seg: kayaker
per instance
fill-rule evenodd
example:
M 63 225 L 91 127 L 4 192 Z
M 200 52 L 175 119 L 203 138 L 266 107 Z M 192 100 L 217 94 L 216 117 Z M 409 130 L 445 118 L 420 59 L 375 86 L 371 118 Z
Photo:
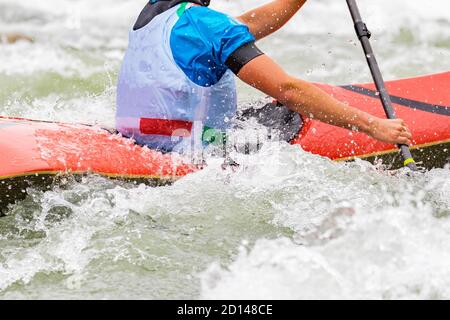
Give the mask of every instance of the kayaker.
M 210 0 L 152 0 L 144 8 L 129 35 L 129 43 L 119 76 L 117 99 L 117 129 L 125 136 L 133 138 L 139 143 L 164 152 L 185 152 L 208 144 L 211 139 L 207 138 L 227 131 L 231 126 L 237 107 L 235 75 L 248 84 L 258 89 L 299 114 L 351 130 L 363 132 L 378 140 L 393 144 L 411 144 L 411 134 L 403 120 L 389 120 L 376 117 L 340 102 L 312 84 L 289 75 L 267 55 L 256 46 L 255 42 L 271 34 L 282 27 L 305 4 L 306 0 L 275 0 L 235 18 L 208 8 Z

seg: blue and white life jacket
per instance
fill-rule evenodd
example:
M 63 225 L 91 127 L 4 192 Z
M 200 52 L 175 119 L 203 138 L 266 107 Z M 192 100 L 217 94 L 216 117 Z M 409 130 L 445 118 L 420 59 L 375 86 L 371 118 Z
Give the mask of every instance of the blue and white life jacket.
M 169 9 L 153 18 L 148 24 L 137 30 L 130 31 L 128 48 L 121 69 L 118 82 L 116 128 L 125 136 L 135 139 L 137 143 L 167 152 L 174 151 L 183 153 L 193 148 L 197 149 L 218 138 L 229 128 L 236 111 L 237 101 L 234 74 L 219 64 L 226 60 L 226 56 L 245 42 L 254 41 L 254 37 L 249 33 L 248 28 L 229 17 L 205 7 L 192 8 L 194 4 L 184 2 Z M 220 39 L 209 31 L 198 32 L 197 23 L 209 23 L 211 29 L 221 33 Z M 196 54 L 195 50 L 203 50 L 206 54 Z M 190 10 L 194 12 L 180 20 Z M 224 30 L 218 30 L 225 24 Z M 203 17 L 207 11 L 207 18 Z

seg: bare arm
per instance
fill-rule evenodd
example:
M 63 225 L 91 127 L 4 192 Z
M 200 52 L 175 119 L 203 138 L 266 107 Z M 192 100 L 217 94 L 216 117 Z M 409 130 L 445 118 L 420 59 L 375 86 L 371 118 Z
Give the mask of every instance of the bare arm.
M 267 36 L 281 28 L 284 25 L 299 11 L 301 7 L 305 4 L 306 0 L 276 0 L 252 10 L 236 18 L 248 26 L 251 32 L 255 37 L 258 40 Z
M 410 144 L 411 135 L 409 131 L 402 120 L 392 120 L 382 119 L 355 108 L 342 103 L 338 101 L 319 88 L 310 83 L 290 76 L 283 71 L 275 62 L 265 55 L 261 55 L 248 63 L 242 68 L 238 75 L 239 78 L 250 85 L 273 97 L 294 111 L 329 124 L 352 130 L 361 131 L 381 141 L 394 144 Z

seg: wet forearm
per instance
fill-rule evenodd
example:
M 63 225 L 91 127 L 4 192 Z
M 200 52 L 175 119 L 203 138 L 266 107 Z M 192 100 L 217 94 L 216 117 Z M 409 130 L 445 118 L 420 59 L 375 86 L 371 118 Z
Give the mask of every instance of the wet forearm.
M 248 12 L 238 17 L 239 20 L 247 25 L 254 36 L 258 40 L 278 30 L 292 18 L 306 2 L 306 0 L 276 0 Z
M 342 127 L 348 129 L 360 131 L 366 133 L 370 133 L 372 129 L 373 124 L 376 117 L 350 106 L 340 102 L 319 88 L 307 82 L 300 80 L 296 80 L 280 90 L 284 93 L 282 93 L 279 100 L 286 105 L 292 110 L 314 119 L 336 126 Z

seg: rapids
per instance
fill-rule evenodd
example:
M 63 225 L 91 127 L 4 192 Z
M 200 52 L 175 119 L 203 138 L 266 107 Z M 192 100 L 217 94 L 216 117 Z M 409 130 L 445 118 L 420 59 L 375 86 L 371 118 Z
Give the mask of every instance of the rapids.
M 243 165 L 237 172 L 222 171 L 218 160 L 212 159 L 208 168 L 166 187 L 154 188 L 89 175 L 80 182 L 68 178 L 50 191 L 27 189 L 28 198 L 12 207 L 5 218 L 0 218 L 0 299 L 78 299 L 267 298 L 450 299 L 450 166 L 411 177 L 401 171 L 393 174 L 363 161 L 345 164 L 332 162 L 283 143 L 268 143 L 257 155 L 236 155 Z M 47 0 L 22 3 L 15 0 L 0 0 L 0 32 L 21 32 L 35 38 L 34 43 L 21 42 L 11 45 L 0 45 L 0 115 L 114 126 L 115 82 L 127 41 L 127 32 L 146 0 Z M 310 0 L 303 11 L 280 32 L 261 42 L 260 47 L 293 74 L 307 80 L 337 84 L 371 81 L 345 2 L 332 0 Z M 450 3 L 446 0 L 433 0 L 426 4 L 418 0 L 365 0 L 360 3 L 362 14 L 374 34 L 373 44 L 386 80 L 450 70 Z M 214 8 L 235 14 L 264 2 L 260 0 L 212 0 Z M 240 106 L 256 103 L 265 97 L 240 83 Z

